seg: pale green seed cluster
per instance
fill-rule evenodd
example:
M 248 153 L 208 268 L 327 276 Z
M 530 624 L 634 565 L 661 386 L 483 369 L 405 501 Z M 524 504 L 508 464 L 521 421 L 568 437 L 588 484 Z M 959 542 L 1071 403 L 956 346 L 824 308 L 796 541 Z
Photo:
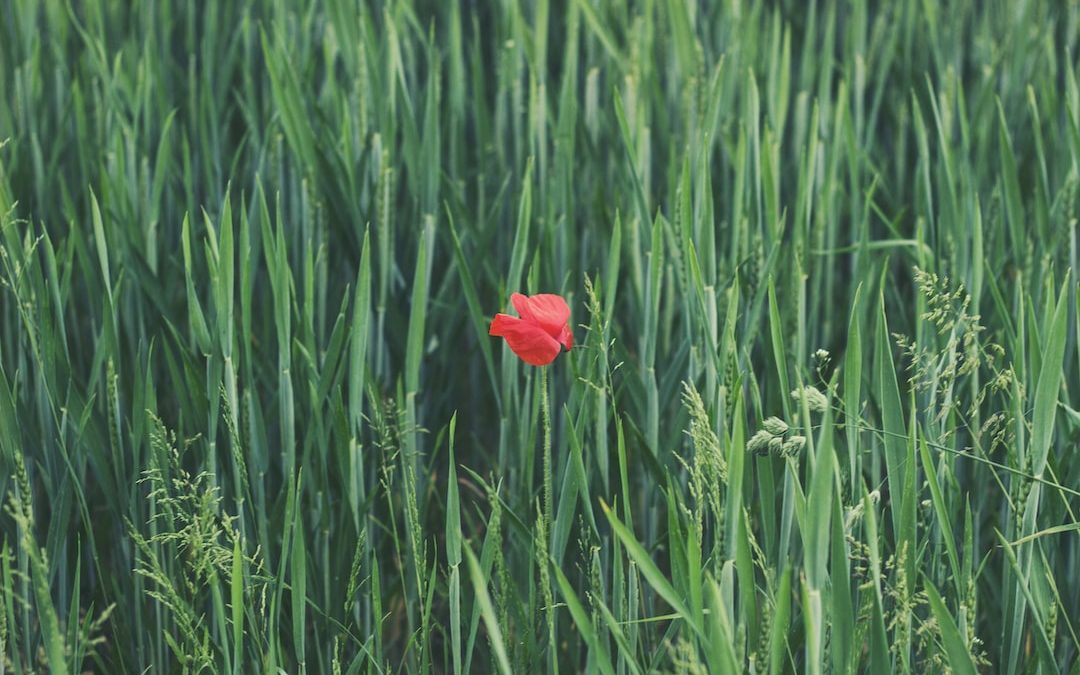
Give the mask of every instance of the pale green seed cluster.
M 792 428 L 777 417 L 770 417 L 763 423 L 765 427 L 753 435 L 747 444 L 747 451 L 762 456 L 770 454 L 777 457 L 793 457 L 799 454 L 806 442 L 805 436 L 794 434 L 787 434 Z
M 828 407 L 828 398 L 819 390 L 812 386 L 806 385 L 791 392 L 791 396 L 798 404 L 805 400 L 810 412 L 821 413 L 825 412 Z

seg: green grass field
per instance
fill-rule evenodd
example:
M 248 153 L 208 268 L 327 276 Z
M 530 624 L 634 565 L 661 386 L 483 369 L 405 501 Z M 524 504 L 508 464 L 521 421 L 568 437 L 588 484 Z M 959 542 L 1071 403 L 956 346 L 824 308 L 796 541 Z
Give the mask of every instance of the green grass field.
M 1080 673 L 1080 259 L 1080 3 L 1076 0 L 247 0 L 0 0 L 0 653 L 0 673 L 835 673 L 937 672 Z M 570 303 L 574 346 L 545 367 L 526 366 L 488 326 L 516 292 L 561 294 Z

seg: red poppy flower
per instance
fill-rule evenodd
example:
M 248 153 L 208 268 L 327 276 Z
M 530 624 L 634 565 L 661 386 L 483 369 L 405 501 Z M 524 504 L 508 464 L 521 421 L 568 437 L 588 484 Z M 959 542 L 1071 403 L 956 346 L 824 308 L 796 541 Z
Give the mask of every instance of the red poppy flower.
M 521 318 L 500 313 L 495 316 L 490 326 L 489 335 L 503 337 L 513 352 L 530 365 L 543 366 L 552 362 L 561 351 L 560 345 L 572 349 L 573 337 L 569 325 L 570 309 L 563 297 L 553 294 L 538 294 L 530 297 L 515 292 L 510 299 Z

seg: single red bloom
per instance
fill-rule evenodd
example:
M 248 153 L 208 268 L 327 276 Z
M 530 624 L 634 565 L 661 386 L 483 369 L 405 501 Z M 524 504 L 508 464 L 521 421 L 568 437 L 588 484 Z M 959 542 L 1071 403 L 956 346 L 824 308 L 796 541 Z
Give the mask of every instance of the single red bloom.
M 538 294 L 530 297 L 515 292 L 510 299 L 521 318 L 500 313 L 495 316 L 490 326 L 489 335 L 505 338 L 512 351 L 528 364 L 541 367 L 552 362 L 561 351 L 560 345 L 570 350 L 573 344 L 573 336 L 569 326 L 570 308 L 561 296 L 553 294 Z

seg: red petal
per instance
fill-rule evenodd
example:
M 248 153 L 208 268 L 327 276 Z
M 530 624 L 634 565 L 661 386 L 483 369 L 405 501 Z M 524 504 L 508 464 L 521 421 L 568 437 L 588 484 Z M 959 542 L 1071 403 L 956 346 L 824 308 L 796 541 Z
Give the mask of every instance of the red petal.
M 563 327 L 563 328 L 558 338 L 558 342 L 560 343 L 568 350 L 572 349 L 573 345 L 573 335 L 568 325 Z
M 543 366 L 552 362 L 561 350 L 559 342 L 549 335 L 537 324 L 504 314 L 497 314 L 492 323 L 489 330 L 490 335 L 504 337 L 512 351 L 528 364 L 536 366 Z
M 563 297 L 553 294 L 539 294 L 529 297 L 515 292 L 511 297 L 512 302 L 522 319 L 538 323 L 552 337 L 560 340 L 570 318 L 570 309 Z
M 504 336 L 507 325 L 517 320 L 516 318 L 502 313 L 497 313 L 489 327 L 489 335 L 501 337 Z

